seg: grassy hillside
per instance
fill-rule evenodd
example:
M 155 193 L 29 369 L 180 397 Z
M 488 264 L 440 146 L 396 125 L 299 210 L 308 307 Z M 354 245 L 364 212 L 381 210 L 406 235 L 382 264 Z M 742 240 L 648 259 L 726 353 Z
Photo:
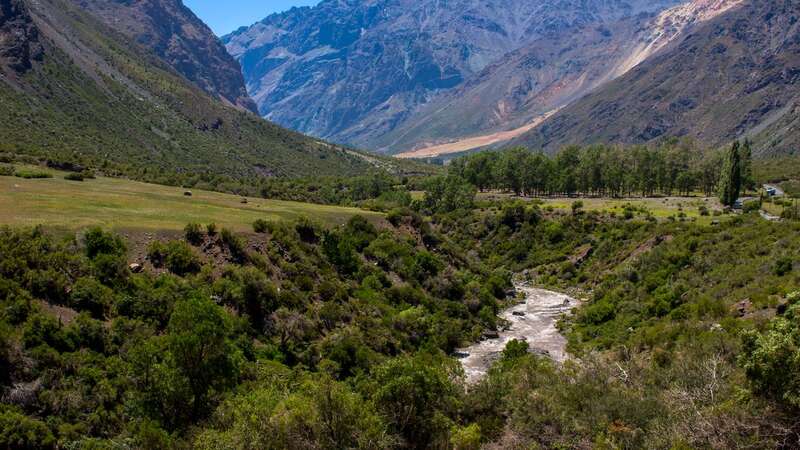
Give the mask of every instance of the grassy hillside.
M 255 220 L 292 220 L 307 216 L 328 224 L 342 224 L 357 214 L 377 219 L 382 215 L 357 209 L 250 198 L 245 205 L 241 197 L 208 191 L 192 190 L 192 197 L 184 196 L 184 189 L 102 177 L 82 182 L 64 180 L 61 172 L 49 171 L 55 177 L 44 179 L 26 179 L 18 177 L 0 176 L 0 225 L 31 226 L 43 224 L 48 227 L 73 230 L 92 225 L 99 225 L 109 229 L 122 230 L 179 231 L 188 223 L 212 223 L 238 231 L 248 231 Z
M 0 151 L 88 163 L 109 168 L 144 179 L 180 179 L 183 175 L 197 173 L 241 179 L 248 177 L 317 175 L 351 175 L 376 166 L 362 155 L 318 141 L 273 125 L 252 114 L 223 105 L 180 76 L 153 54 L 106 26 L 73 3 L 59 0 L 24 3 L 36 32 L 28 34 L 20 46 L 35 44 L 43 49 L 41 56 L 28 61 L 29 69 L 2 68 L 3 76 L 0 80 L 0 133 Z

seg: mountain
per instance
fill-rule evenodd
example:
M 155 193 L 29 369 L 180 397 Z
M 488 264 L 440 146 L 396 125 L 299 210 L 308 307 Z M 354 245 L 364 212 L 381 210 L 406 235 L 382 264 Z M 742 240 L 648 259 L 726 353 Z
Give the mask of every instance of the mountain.
M 227 52 L 224 46 L 205 24 L 199 19 L 179 0 L 131 0 L 121 1 L 99 0 L 76 0 L 77 4 L 91 12 L 110 27 L 120 32 L 153 51 L 178 72 L 208 93 L 238 107 L 256 112 L 256 106 L 247 93 L 239 65 Z
M 734 139 L 749 137 L 755 141 L 757 152 L 764 155 L 796 152 L 800 143 L 800 30 L 800 0 L 751 1 L 744 2 L 683 34 L 677 41 L 624 75 L 558 112 L 538 127 L 515 140 L 512 144 L 554 150 L 566 144 L 598 142 L 642 143 L 668 136 L 687 136 L 709 145 L 721 145 Z
M 436 108 L 440 97 L 474 86 L 487 77 L 486 72 L 504 58 L 518 64 L 513 53 L 540 40 L 552 46 L 582 30 L 654 13 L 676 4 L 678 0 L 645 1 L 641 0 L 459 0 L 444 2 L 437 0 L 326 0 L 316 7 L 293 9 L 285 13 L 272 15 L 258 23 L 241 29 L 223 38 L 228 50 L 240 62 L 249 91 L 265 117 L 287 127 L 338 142 L 393 151 L 428 139 L 437 140 L 476 131 L 471 127 L 477 122 L 469 116 L 477 108 L 490 112 L 497 104 L 477 104 L 450 116 L 448 122 L 464 124 L 454 127 L 430 128 L 429 134 L 417 133 L 414 139 L 400 139 L 391 135 L 395 130 L 415 127 L 413 119 L 424 124 L 430 108 Z M 522 122 L 531 115 L 526 113 L 508 120 Z M 574 37 L 572 41 L 579 47 L 581 37 Z M 498 125 L 495 119 L 487 128 Z
M 640 14 L 612 22 L 591 24 L 536 40 L 522 48 L 505 56 L 459 87 L 441 95 L 382 139 L 381 146 L 403 149 L 414 148 L 399 156 L 427 156 L 472 149 L 478 144 L 491 145 L 516 137 L 530 130 L 563 107 L 622 75 L 663 48 L 694 27 L 737 5 L 741 0 L 694 0 L 654 14 Z M 467 135 L 466 139 L 451 139 Z
M 375 159 L 276 126 L 243 109 L 236 90 L 226 92 L 225 83 L 216 83 L 219 67 L 203 64 L 205 56 L 192 63 L 192 55 L 204 53 L 202 48 L 187 51 L 183 60 L 181 46 L 196 42 L 213 43 L 214 39 L 206 27 L 185 25 L 172 29 L 170 44 L 163 54 L 152 43 L 159 39 L 144 39 L 134 32 L 137 14 L 153 13 L 150 19 L 142 18 L 144 29 L 155 23 L 168 24 L 173 20 L 159 13 L 180 4 L 170 0 L 141 2 L 38 0 L 3 0 L 0 5 L 0 151 L 42 158 L 91 162 L 114 168 L 127 175 L 153 180 L 172 179 L 176 176 L 203 176 L 205 180 L 220 175 L 236 178 L 275 176 L 343 175 L 361 173 L 375 165 Z M 110 27 L 113 16 L 95 15 L 98 11 L 117 11 L 122 25 Z M 217 99 L 229 95 L 228 102 Z

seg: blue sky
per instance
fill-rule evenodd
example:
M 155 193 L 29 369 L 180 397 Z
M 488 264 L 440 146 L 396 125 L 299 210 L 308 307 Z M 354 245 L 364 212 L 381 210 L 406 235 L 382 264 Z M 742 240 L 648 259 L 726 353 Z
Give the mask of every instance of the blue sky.
M 294 6 L 309 6 L 319 3 L 320 0 L 184 0 L 184 4 L 193 10 L 198 17 L 208 24 L 217 35 L 222 36 L 242 26 L 250 25 L 262 19 L 272 13 L 285 11 Z

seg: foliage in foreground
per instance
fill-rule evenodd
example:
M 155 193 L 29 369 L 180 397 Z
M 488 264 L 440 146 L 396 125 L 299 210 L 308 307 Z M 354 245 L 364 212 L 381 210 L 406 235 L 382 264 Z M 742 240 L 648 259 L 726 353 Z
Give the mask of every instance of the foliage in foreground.
M 0 343 L 2 398 L 0 443 L 10 448 L 83 446 L 139 448 L 459 448 L 691 448 L 770 447 L 795 442 L 798 386 L 796 377 L 798 274 L 794 257 L 800 248 L 796 223 L 769 223 L 751 214 L 713 227 L 582 212 L 554 213 L 516 202 L 497 207 L 435 215 L 433 224 L 400 210 L 389 216 L 392 227 L 377 228 L 359 217 L 340 228 L 325 230 L 306 220 L 291 224 L 265 223 L 261 234 L 238 236 L 224 229 L 211 235 L 197 225 L 186 227 L 187 241 L 154 244 L 144 273 L 129 272 L 125 241 L 95 228 L 62 243 L 37 230 L 0 232 L 0 292 L 3 298 Z M 466 390 L 459 364 L 447 354 L 497 324 L 496 314 L 510 282 L 501 266 L 524 272 L 541 284 L 589 291 L 589 300 L 562 326 L 578 359 L 560 367 L 527 351 L 536 343 L 511 342 L 487 378 Z M 200 266 L 189 272 L 178 262 L 189 260 Z

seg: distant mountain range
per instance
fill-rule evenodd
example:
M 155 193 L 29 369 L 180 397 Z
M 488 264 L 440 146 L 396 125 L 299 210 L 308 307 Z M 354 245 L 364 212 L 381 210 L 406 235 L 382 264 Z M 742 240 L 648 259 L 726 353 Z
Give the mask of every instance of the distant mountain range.
M 239 179 L 250 177 L 344 175 L 363 173 L 381 161 L 274 125 L 253 114 L 254 105 L 246 93 L 238 65 L 208 28 L 177 0 L 1 0 L 0 5 L 0 151 L 59 160 L 90 160 L 128 169 L 124 172 L 153 180 L 169 179 L 174 173 L 208 178 L 222 174 Z
M 423 156 L 468 150 L 476 147 L 520 144 L 552 150 L 567 143 L 608 142 L 639 143 L 666 136 L 691 136 L 713 146 L 748 134 L 758 139 L 760 152 L 790 153 L 797 135 L 793 110 L 795 57 L 797 1 L 715 0 L 454 0 L 325 0 L 315 8 L 296 8 L 241 29 L 223 38 L 229 52 L 241 63 L 245 81 L 262 115 L 284 126 L 338 142 L 384 152 Z M 746 101 L 717 112 L 716 108 L 726 99 L 742 99 L 739 89 L 752 89 Z M 753 79 L 763 77 L 765 87 L 746 87 L 747 69 Z M 715 72 L 729 69 L 731 80 Z M 768 129 L 772 139 L 760 138 Z M 719 45 L 732 46 L 726 54 Z M 757 52 L 745 61 L 747 51 Z M 714 33 L 724 29 L 725 38 Z
M 324 0 L 317 7 L 293 8 L 219 39 L 179 0 L 2 0 L 0 12 L 0 151 L 52 158 L 106 161 L 156 180 L 171 173 L 253 177 L 341 175 L 361 173 L 377 166 L 397 168 L 389 159 L 370 156 L 338 145 L 343 144 L 408 157 L 440 156 L 483 148 L 520 145 L 552 152 L 567 144 L 610 143 L 644 143 L 672 136 L 693 138 L 707 145 L 723 145 L 734 139 L 751 138 L 759 155 L 795 154 L 800 146 L 800 0 Z

